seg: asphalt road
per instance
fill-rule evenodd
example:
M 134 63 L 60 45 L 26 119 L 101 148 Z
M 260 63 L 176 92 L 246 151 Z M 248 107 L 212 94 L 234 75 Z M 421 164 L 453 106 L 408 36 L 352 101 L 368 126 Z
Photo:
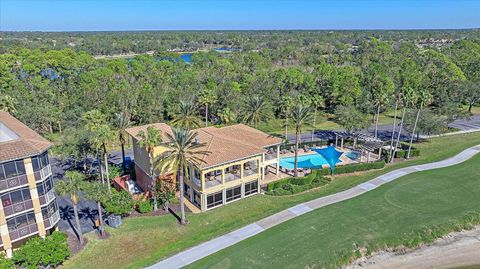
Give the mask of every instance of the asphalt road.
M 468 119 L 460 119 L 456 120 L 448 125 L 449 127 L 458 129 L 461 131 L 477 129 L 480 129 L 480 115 L 475 115 Z M 378 128 L 377 134 L 380 139 L 384 141 L 390 141 L 392 132 L 393 124 L 389 124 L 387 125 L 379 125 Z M 404 141 L 408 141 L 410 138 L 410 134 L 403 128 L 400 140 Z M 305 132 L 301 134 L 301 141 L 311 141 L 311 132 Z M 314 140 L 319 140 L 324 139 L 324 133 L 319 130 L 314 134 Z M 360 132 L 364 134 L 368 134 L 373 137 L 374 135 L 374 128 L 373 126 Z M 295 143 L 295 134 L 289 134 L 288 137 L 290 143 Z M 346 130 L 342 129 L 337 129 L 334 131 L 338 131 L 342 132 Z M 397 127 L 396 134 L 398 134 L 398 125 Z

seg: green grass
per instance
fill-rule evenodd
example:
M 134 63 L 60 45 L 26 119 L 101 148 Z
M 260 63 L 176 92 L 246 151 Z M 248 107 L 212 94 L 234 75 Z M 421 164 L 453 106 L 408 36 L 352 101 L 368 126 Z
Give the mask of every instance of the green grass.
M 85 249 L 65 263 L 65 268 L 138 268 L 146 266 L 180 251 L 236 229 L 273 214 L 296 204 L 350 188 L 360 183 L 392 170 L 410 165 L 438 161 L 454 155 L 466 148 L 480 143 L 480 132 L 462 135 L 436 138 L 424 143 L 416 145 L 422 152 L 422 156 L 413 160 L 389 165 L 382 170 L 373 171 L 354 176 L 340 176 L 327 185 L 298 195 L 277 197 L 263 195 L 259 195 L 220 207 L 211 211 L 194 215 L 188 214 L 190 223 L 186 226 L 179 226 L 174 218 L 170 216 L 129 218 L 124 220 L 124 225 L 117 229 L 110 229 L 111 237 L 106 240 L 99 240 L 89 235 L 89 242 Z
M 473 212 L 480 212 L 480 204 L 477 199 L 480 195 L 480 155 L 476 155 L 474 158 L 460 165 L 439 169 L 415 173 L 383 186 L 375 190 L 350 200 L 319 209 L 279 225 L 197 262 L 188 268 L 309 268 L 337 267 L 342 261 L 348 261 L 344 254 L 352 253 L 353 245 L 362 246 L 397 246 L 410 244 L 427 227 L 438 227 Z

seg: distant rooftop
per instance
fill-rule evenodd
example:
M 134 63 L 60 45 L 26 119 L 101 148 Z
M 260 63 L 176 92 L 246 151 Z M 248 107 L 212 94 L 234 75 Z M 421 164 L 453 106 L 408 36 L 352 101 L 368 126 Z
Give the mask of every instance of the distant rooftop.
M 15 118 L 8 113 L 0 110 L 0 163 L 18 159 L 20 159 L 37 155 L 49 149 L 52 145 L 49 141 L 45 139 L 37 133 Z

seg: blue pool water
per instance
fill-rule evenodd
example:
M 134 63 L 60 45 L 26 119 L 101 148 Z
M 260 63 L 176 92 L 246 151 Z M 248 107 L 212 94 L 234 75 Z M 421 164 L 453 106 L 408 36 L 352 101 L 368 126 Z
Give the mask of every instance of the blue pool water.
M 298 168 L 320 168 L 324 164 L 328 164 L 326 160 L 319 154 L 315 153 L 313 154 L 303 155 L 298 157 Z M 280 159 L 280 164 L 281 168 L 294 169 L 294 157 L 285 157 Z
M 321 168 L 322 165 L 327 164 L 328 164 L 326 160 L 319 154 L 315 153 L 313 154 L 303 155 L 298 157 L 298 168 L 302 168 L 304 169 L 306 168 L 311 169 L 309 168 L 317 169 Z M 294 169 L 294 157 L 283 157 L 285 158 L 280 158 L 280 164 L 281 168 Z M 344 155 L 353 160 L 357 159 L 359 157 L 358 153 L 354 152 L 349 152 Z

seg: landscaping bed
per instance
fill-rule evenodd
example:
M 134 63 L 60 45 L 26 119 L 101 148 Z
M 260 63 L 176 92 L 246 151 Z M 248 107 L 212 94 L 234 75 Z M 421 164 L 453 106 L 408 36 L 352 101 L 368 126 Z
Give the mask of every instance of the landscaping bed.
M 290 195 L 300 193 L 305 191 L 311 189 L 325 185 L 329 183 L 330 179 L 323 176 L 319 173 L 319 170 L 313 170 L 312 173 L 304 177 L 296 177 L 288 178 L 280 180 L 267 184 L 267 190 L 266 194 L 271 195 L 279 196 L 286 195 Z

